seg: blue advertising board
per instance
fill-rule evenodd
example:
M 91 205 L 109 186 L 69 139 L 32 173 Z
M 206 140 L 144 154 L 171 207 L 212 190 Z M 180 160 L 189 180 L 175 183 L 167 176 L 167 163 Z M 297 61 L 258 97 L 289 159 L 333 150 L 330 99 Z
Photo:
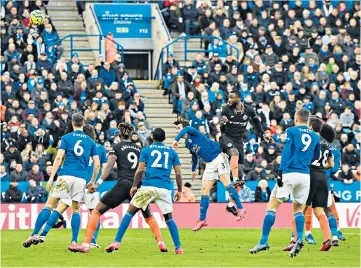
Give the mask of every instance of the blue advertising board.
M 151 5 L 147 4 L 98 4 L 97 2 L 94 6 L 94 12 L 99 24 L 103 34 L 105 35 L 109 32 L 113 32 L 114 38 L 152 38 L 152 33 L 151 26 L 152 26 Z
M 361 199 L 360 182 L 356 181 L 351 184 L 345 184 L 340 181 L 331 181 L 331 186 L 334 190 L 335 194 L 340 198 L 340 202 L 360 202 Z M 225 188 L 221 182 L 217 182 L 217 202 L 228 202 L 229 198 L 228 193 Z M 246 186 L 250 188 L 252 195 L 252 201 L 254 201 L 254 195 L 256 188 L 258 185 L 259 181 L 247 181 Z M 268 181 L 268 187 L 272 190 L 276 183 L 276 181 Z

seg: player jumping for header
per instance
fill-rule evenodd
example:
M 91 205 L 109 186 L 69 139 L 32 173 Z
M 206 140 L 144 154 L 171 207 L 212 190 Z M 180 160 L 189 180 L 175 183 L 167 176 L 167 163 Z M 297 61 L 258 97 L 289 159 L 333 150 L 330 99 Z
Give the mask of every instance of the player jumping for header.
M 177 153 L 163 143 L 166 138 L 164 129 L 159 128 L 155 128 L 152 134 L 153 144 L 143 149 L 141 152 L 138 168 L 135 175 L 133 185 L 129 193 L 133 197 L 130 204 L 127 212 L 124 216 L 117 232 L 114 242 L 104 249 L 109 253 L 119 249 L 121 241 L 133 217 L 139 209 L 145 211 L 151 202 L 155 202 L 163 214 L 175 247 L 175 254 L 183 254 L 179 237 L 178 228 L 172 217 L 173 206 L 172 201 L 172 195 L 173 185 L 170 176 L 173 167 L 176 176 L 177 190 L 174 197 L 174 203 L 180 200 L 182 192 L 182 178 L 179 158 Z M 146 172 L 142 185 L 138 190 L 138 186 L 145 168 Z
M 58 177 L 50 193 L 46 204 L 42 211 L 39 214 L 35 223 L 35 227 L 31 235 L 23 244 L 24 247 L 29 247 L 37 240 L 39 231 L 48 219 L 56 203 L 61 199 L 72 199 L 72 212 L 73 212 L 71 225 L 74 230 L 79 230 L 80 224 L 79 204 L 83 199 L 86 183 L 84 178 L 88 172 L 89 159 L 92 158 L 94 162 L 94 167 L 91 180 L 88 185 L 92 185 L 94 183 L 100 168 L 100 161 L 98 155 L 97 155 L 96 144 L 92 139 L 83 132 L 84 120 L 83 116 L 80 114 L 74 114 L 72 117 L 72 123 L 74 131 L 63 136 L 54 162 L 52 171 L 48 183 L 52 183 L 55 176 L 58 171 Z M 64 156 L 65 159 L 61 170 L 58 170 L 63 161 Z
M 120 123 L 118 127 L 120 135 L 121 142 L 114 145 L 113 149 L 109 153 L 108 165 L 104 168 L 100 178 L 94 186 L 90 187 L 89 191 L 94 191 L 109 177 L 110 173 L 113 168 L 115 163 L 117 162 L 118 180 L 115 186 L 103 196 L 96 206 L 91 215 L 86 231 L 85 239 L 82 245 L 74 246 L 69 246 L 68 249 L 73 252 L 89 253 L 89 245 L 96 229 L 100 216 L 109 210 L 118 206 L 126 200 L 131 200 L 130 191 L 133 185 L 134 174 L 137 169 L 141 148 L 131 141 L 130 142 L 130 137 L 134 130 L 132 126 L 127 123 Z M 158 243 L 158 246 L 161 252 L 166 252 L 168 251 L 164 243 L 158 224 L 157 224 L 148 207 L 142 213 L 145 220 L 150 227 Z
M 290 194 L 292 194 L 293 200 L 293 210 L 298 238 L 290 253 L 290 257 L 296 257 L 304 245 L 303 238 L 305 220 L 303 212 L 310 190 L 310 164 L 313 159 L 318 159 L 320 154 L 320 137 L 308 127 L 308 123 L 310 115 L 309 111 L 305 109 L 299 109 L 295 115 L 295 127 L 291 127 L 286 130 L 285 146 L 282 152 L 281 163 L 279 169 L 279 178 L 272 192 L 270 200 L 267 206 L 267 211 L 264 219 L 262 231 L 262 236 L 260 242 L 252 249 L 248 251 L 253 254 L 269 249 L 268 238 L 272 227 L 275 221 L 276 211 L 281 204 L 289 199 Z
M 192 230 L 197 231 L 208 225 L 206 219 L 207 211 L 209 206 L 210 200 L 209 194 L 214 182 L 218 179 L 222 182 L 233 199 L 237 206 L 237 221 L 241 220 L 246 212 L 242 205 L 236 190 L 230 182 L 230 168 L 228 158 L 227 156 L 223 154 L 219 143 L 213 141 L 197 130 L 189 125 L 189 123 L 180 117 L 175 121 L 177 136 L 172 145 L 176 151 L 178 147 L 178 143 L 181 138 L 185 138 L 185 145 L 190 151 L 192 155 L 192 178 L 194 181 L 196 174 L 196 169 L 199 156 L 207 163 L 203 174 L 202 183 L 200 209 L 200 217 L 196 225 Z

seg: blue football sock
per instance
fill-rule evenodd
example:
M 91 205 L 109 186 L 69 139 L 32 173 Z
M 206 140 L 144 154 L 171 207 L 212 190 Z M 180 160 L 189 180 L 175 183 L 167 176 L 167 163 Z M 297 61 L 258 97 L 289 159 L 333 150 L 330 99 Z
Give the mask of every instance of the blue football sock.
M 43 229 L 42 234 L 41 232 L 40 236 L 46 236 L 48 233 L 57 222 L 61 215 L 56 209 L 50 216 L 46 223 L 45 227 Z
M 39 232 L 42 227 L 47 221 L 52 212 L 52 210 L 48 207 L 44 207 L 37 217 L 34 229 L 32 235 L 33 236 L 39 233 Z
M 178 228 L 176 224 L 172 218 L 166 221 L 166 223 L 170 232 L 174 245 L 176 250 L 182 247 L 181 246 L 179 235 Z
M 303 213 L 301 212 L 297 212 L 299 213 L 294 214 L 295 221 L 297 234 L 297 240 L 302 240 L 303 238 L 304 232 L 305 218 Z
M 133 213 L 127 212 L 124 216 L 121 223 L 119 227 L 114 241 L 117 242 L 121 242 L 122 239 L 132 219 L 134 215 Z
M 235 188 L 234 188 L 232 184 L 231 184 L 227 186 L 227 190 L 229 194 L 235 202 L 238 209 L 242 209 L 243 207 L 238 194 Z
M 77 244 L 78 237 L 80 226 L 80 216 L 79 212 L 74 212 L 72 215 L 71 221 L 72 235 L 72 242 L 76 242 Z
M 331 232 L 332 236 L 337 236 L 337 222 L 334 216 L 335 215 L 331 215 L 327 217 L 329 218 L 328 219 Z
M 198 219 L 203 220 L 207 219 L 206 218 L 206 216 L 210 201 L 210 198 L 208 194 L 208 196 L 204 195 L 201 196 L 200 207 L 200 218 Z
M 268 242 L 268 238 L 272 227 L 275 221 L 276 212 L 274 211 L 268 210 L 266 213 L 262 229 L 262 237 L 260 241 L 261 244 L 264 244 Z
M 91 243 L 96 244 L 96 242 L 98 234 L 100 227 L 100 221 L 99 221 L 96 229 L 94 233 L 92 238 Z

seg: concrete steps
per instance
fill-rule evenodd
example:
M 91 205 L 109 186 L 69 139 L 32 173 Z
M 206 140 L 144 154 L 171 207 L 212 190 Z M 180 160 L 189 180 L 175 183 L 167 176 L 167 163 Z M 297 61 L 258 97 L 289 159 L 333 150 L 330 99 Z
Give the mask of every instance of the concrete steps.
M 159 85 L 157 81 L 135 81 L 135 84 L 139 93 L 143 96 L 143 100 L 145 104 L 145 113 L 150 124 L 152 128 L 161 127 L 166 131 L 167 138 L 165 142 L 166 145 L 170 146 L 174 140 L 176 136 L 176 132 L 175 127 L 173 124 L 177 116 L 174 114 L 172 114 L 172 105 L 168 103 L 168 96 L 162 96 L 163 91 L 159 89 Z M 195 181 L 191 181 L 191 156 L 189 153 L 188 149 L 184 148 L 182 141 L 180 147 L 177 151 L 182 165 L 182 169 L 183 183 L 188 182 L 192 184 L 193 191 L 196 195 L 196 199 L 199 200 L 200 198 L 201 179 L 199 175 Z M 173 173 L 170 178 L 175 179 L 175 175 Z

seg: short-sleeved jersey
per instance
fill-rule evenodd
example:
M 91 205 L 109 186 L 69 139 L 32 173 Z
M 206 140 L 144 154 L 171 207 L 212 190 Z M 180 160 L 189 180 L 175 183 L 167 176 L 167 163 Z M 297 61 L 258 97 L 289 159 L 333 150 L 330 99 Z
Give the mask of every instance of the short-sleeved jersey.
M 91 138 L 81 131 L 75 131 L 65 135 L 62 137 L 59 149 L 63 149 L 65 152 L 65 159 L 61 169 L 60 169 L 57 176 L 72 176 L 85 179 L 87 178 L 89 162 L 91 157 L 97 155 L 96 144 Z
M 234 109 L 228 105 L 223 107 L 221 115 L 227 117 L 228 121 L 225 125 L 225 130 L 224 132 L 229 138 L 237 140 L 243 140 L 243 135 L 244 137 L 245 132 L 247 132 L 246 127 L 249 121 L 257 117 L 257 115 L 253 107 L 250 106 L 246 104 L 244 104 L 244 111 L 242 112 L 238 112 Z
M 207 163 L 211 162 L 221 153 L 221 149 L 219 144 L 210 139 L 196 129 L 189 126 L 182 129 L 175 139 L 178 142 L 182 136 L 187 135 L 187 137 L 185 140 L 185 146 L 189 149 L 191 153 L 195 154 L 203 159 Z
M 310 174 L 310 165 L 313 160 L 319 158 L 320 152 L 320 137 L 313 131 L 306 126 L 297 126 L 295 127 L 291 127 L 286 129 L 285 145 L 283 151 L 282 150 L 281 163 L 279 169 L 283 174 L 295 172 L 296 173 Z
M 112 150 L 108 153 L 116 155 L 117 159 L 117 166 L 118 180 L 129 180 L 134 181 L 134 176 L 138 166 L 141 149 L 139 146 L 132 142 L 127 141 L 123 141 L 114 145 Z
M 229 158 L 231 158 L 231 154 L 230 150 L 233 149 L 237 150 L 238 151 L 237 147 L 234 144 L 226 135 L 222 134 L 219 139 L 219 142 L 222 152 L 228 155 Z
M 140 162 L 146 162 L 146 173 L 141 186 L 151 186 L 160 188 L 164 188 L 169 190 L 173 190 L 173 185 L 170 177 L 171 171 L 174 166 L 180 165 L 180 161 L 178 155 L 174 150 L 160 142 L 157 142 L 145 148 L 141 151 Z
M 311 164 L 311 170 L 319 171 L 320 172 L 324 172 L 326 171 L 324 167 L 328 163 L 328 159 L 329 157 L 333 157 L 331 149 L 331 145 L 322 137 L 320 137 L 320 141 L 321 149 L 320 155 L 318 159 L 313 161 Z
M 97 176 L 97 179 L 99 179 L 101 175 L 101 168 L 103 165 L 103 164 L 107 163 L 107 154 L 105 149 L 104 146 L 100 145 L 101 144 L 96 144 L 96 148 L 97 152 L 100 162 L 100 168 L 99 172 Z M 90 159 L 88 169 L 88 176 L 86 179 L 87 184 L 90 180 L 91 180 L 94 168 L 94 163 L 91 157 Z

